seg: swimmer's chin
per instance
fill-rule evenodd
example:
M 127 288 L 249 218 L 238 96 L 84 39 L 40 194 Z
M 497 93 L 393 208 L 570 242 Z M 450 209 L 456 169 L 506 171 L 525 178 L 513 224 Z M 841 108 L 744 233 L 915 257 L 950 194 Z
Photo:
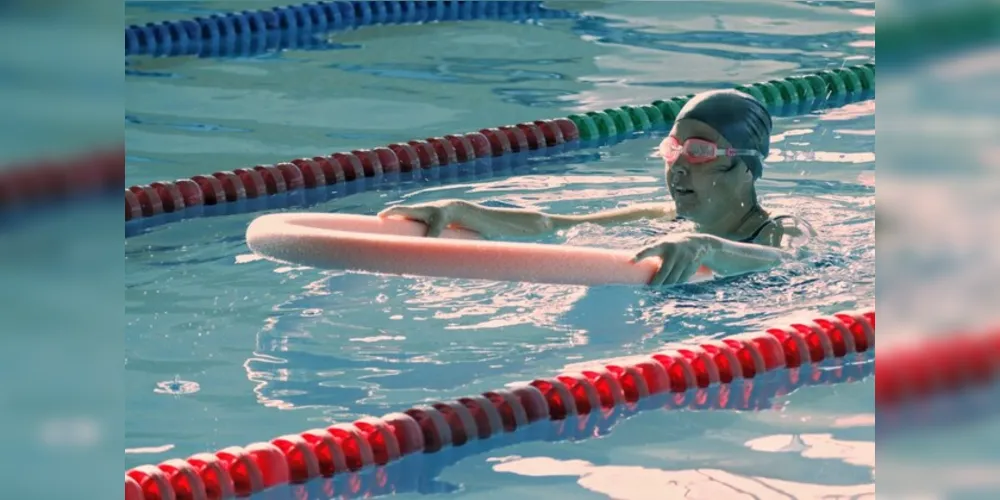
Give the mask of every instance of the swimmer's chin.
M 683 193 L 673 194 L 672 197 L 674 201 L 676 209 L 678 215 L 690 215 L 695 209 L 697 205 L 697 195 L 693 192 L 688 193 Z

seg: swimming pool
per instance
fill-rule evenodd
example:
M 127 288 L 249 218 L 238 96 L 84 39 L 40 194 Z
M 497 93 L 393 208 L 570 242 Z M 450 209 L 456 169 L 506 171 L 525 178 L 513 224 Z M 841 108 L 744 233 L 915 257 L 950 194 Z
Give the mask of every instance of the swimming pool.
M 772 159 L 759 188 L 767 207 L 794 211 L 811 221 L 822 234 L 810 258 L 782 270 L 721 282 L 656 291 L 621 287 L 579 287 L 387 277 L 327 272 L 278 265 L 249 257 L 242 234 L 258 212 L 175 221 L 126 239 L 126 468 L 403 409 L 422 401 L 450 399 L 561 371 L 574 363 L 653 351 L 668 342 L 729 335 L 843 310 L 873 307 L 875 282 L 874 104 L 873 100 L 806 115 L 776 119 Z M 567 2 L 556 6 L 581 16 L 530 23 L 487 21 L 369 27 L 332 35 L 332 45 L 236 58 L 129 58 L 126 80 L 127 184 L 132 185 L 438 135 L 653 100 L 874 59 L 874 3 L 629 3 Z M 446 491 L 465 497 L 572 495 L 584 498 L 664 498 L 664 491 L 700 498 L 731 498 L 737 490 L 753 496 L 874 495 L 874 382 L 869 376 L 855 382 L 808 387 L 789 395 L 759 398 L 743 411 L 646 411 L 620 422 L 602 438 L 565 443 L 526 438 L 498 447 L 405 463 L 381 479 L 403 496 Z M 371 214 L 390 204 L 454 197 L 536 207 L 563 213 L 588 211 L 665 196 L 662 163 L 651 156 L 658 134 L 597 149 L 584 149 L 486 175 L 458 173 L 424 181 L 385 182 L 297 209 Z M 549 240 L 618 248 L 639 247 L 667 226 L 636 224 L 613 230 L 582 227 Z M 188 4 L 126 7 L 127 24 L 200 16 L 203 9 L 238 10 L 262 5 Z

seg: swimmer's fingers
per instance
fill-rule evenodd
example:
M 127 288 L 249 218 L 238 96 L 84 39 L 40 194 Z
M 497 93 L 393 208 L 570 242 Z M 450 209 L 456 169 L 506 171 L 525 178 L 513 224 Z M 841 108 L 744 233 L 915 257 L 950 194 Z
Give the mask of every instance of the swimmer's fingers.
M 664 278 L 663 284 L 668 285 L 678 284 L 683 274 L 690 263 L 681 261 L 678 257 L 670 270 Z
M 427 207 L 415 206 L 393 206 L 378 213 L 378 217 L 383 218 L 393 217 L 394 216 L 427 223 L 434 213 L 433 209 Z
M 427 225 L 426 237 L 438 237 L 444 229 L 453 222 L 450 211 L 438 206 L 428 205 L 418 205 L 416 206 L 397 206 L 391 207 L 379 212 L 378 217 L 385 218 L 395 216 L 421 222 Z
M 661 245 L 652 245 L 645 248 L 638 252 L 632 259 L 633 263 L 652 257 L 660 257 L 662 250 Z
M 382 218 L 387 218 L 394 215 L 398 215 L 401 207 L 397 206 L 391 206 L 393 207 L 386 208 L 382 210 L 377 213 L 377 217 Z
M 671 270 L 671 264 L 663 255 L 665 249 L 663 244 L 655 244 L 646 247 L 639 251 L 632 259 L 633 263 L 652 257 L 657 257 L 661 258 L 661 264 L 648 283 L 649 286 L 657 286 L 661 285 L 663 281 Z
M 401 206 L 392 206 L 381 211 L 376 215 L 381 218 L 386 218 L 394 216 L 409 218 L 413 218 L 413 214 L 419 210 L 413 207 Z
M 660 286 L 668 282 L 668 279 L 678 266 L 678 253 L 667 248 L 669 254 L 661 256 L 662 260 L 662 264 L 652 278 L 649 284 L 652 286 Z M 664 248 L 660 248 L 659 251 L 663 252 Z
M 675 280 L 672 283 L 680 284 L 689 282 L 690 280 L 696 273 L 701 266 L 700 260 L 696 259 L 683 266 L 678 266 L 679 271 L 675 277 L 672 273 L 668 280 L 672 278 Z
M 428 227 L 426 235 L 428 237 L 438 237 L 449 222 L 441 211 L 433 211 L 425 221 Z

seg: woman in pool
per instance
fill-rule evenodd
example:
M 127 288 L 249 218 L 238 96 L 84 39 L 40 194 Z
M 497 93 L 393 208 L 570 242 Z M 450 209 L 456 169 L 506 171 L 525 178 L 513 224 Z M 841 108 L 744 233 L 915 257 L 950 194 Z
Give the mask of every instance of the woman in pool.
M 760 206 L 754 182 L 762 176 L 763 161 L 768 155 L 772 120 L 766 108 L 750 95 L 733 90 L 703 92 L 691 99 L 679 113 L 669 134 L 658 149 L 666 164 L 666 181 L 674 204 L 658 202 L 582 215 L 557 215 L 531 210 L 488 207 L 462 200 L 445 200 L 423 204 L 394 206 L 381 212 L 379 216 L 402 216 L 428 224 L 428 236 L 438 236 L 444 227 L 457 226 L 475 231 L 487 237 L 539 235 L 585 223 L 608 225 L 650 218 L 687 219 L 694 223 L 697 232 L 668 235 L 637 252 L 635 260 L 659 256 L 663 262 L 649 285 L 686 283 L 703 264 L 719 275 L 733 275 L 764 270 L 779 264 L 792 256 L 781 248 L 784 237 L 802 234 L 795 224 L 787 225 L 782 221 L 795 220 L 792 216 L 773 216 Z

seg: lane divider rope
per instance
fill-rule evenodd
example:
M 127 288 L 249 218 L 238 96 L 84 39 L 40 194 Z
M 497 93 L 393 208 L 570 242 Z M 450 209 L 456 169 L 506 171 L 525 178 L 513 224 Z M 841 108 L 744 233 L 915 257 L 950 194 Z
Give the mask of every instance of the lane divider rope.
M 935 395 L 954 393 L 964 389 L 980 387 L 993 383 L 1000 372 L 1000 328 L 986 333 L 948 335 L 893 347 L 892 355 L 876 365 L 875 374 L 881 380 L 876 386 L 875 398 L 878 405 L 888 408 L 899 408 L 914 402 L 924 401 Z
M 218 14 L 186 20 L 167 21 L 128 26 L 125 30 L 125 54 L 164 57 L 193 55 L 206 56 L 242 56 L 282 49 L 308 48 L 316 45 L 320 34 L 375 25 L 406 24 L 471 20 L 508 20 L 525 21 L 538 19 L 571 18 L 577 15 L 571 12 L 544 7 L 540 1 L 332 1 L 309 3 L 258 10 Z
M 49 204 L 71 198 L 99 194 L 110 194 L 123 187 L 125 176 L 125 161 L 124 146 L 118 145 L 66 158 L 58 159 L 54 158 L 20 162 L 3 167 L 0 171 L 0 213 L 7 213 L 21 208 L 36 207 L 40 204 Z
M 440 476 L 442 471 L 465 458 L 490 452 L 509 446 L 538 441 L 549 442 L 579 442 L 610 434 L 617 424 L 638 413 L 687 409 L 691 411 L 761 411 L 773 409 L 784 404 L 780 399 L 804 387 L 838 385 L 861 382 L 870 377 L 874 370 L 875 359 L 867 353 L 857 353 L 823 365 L 803 365 L 798 368 L 776 371 L 751 379 L 734 379 L 731 384 L 714 386 L 683 393 L 663 392 L 642 400 L 636 405 L 626 408 L 602 409 L 582 415 L 571 415 L 560 421 L 542 420 L 508 433 L 482 440 L 474 440 L 461 447 L 444 447 L 436 454 L 411 454 L 385 466 L 346 472 L 327 477 L 319 476 L 302 483 L 291 483 L 271 490 L 279 498 L 368 498 L 414 491 L 427 492 L 427 482 Z M 677 433 L 668 430 L 666 440 Z
M 193 176 L 189 178 L 131 186 L 125 190 L 125 221 L 145 229 L 168 222 L 161 214 L 176 214 L 172 221 L 200 215 L 198 208 L 240 202 L 292 192 L 342 184 L 365 178 L 384 178 L 388 175 L 412 176 L 444 166 L 482 162 L 489 163 L 513 155 L 541 155 L 559 153 L 578 148 L 612 144 L 652 131 L 667 129 L 692 94 L 637 106 L 625 106 L 555 118 L 482 129 L 478 131 L 448 135 L 332 154 Z M 875 64 L 869 63 L 735 87 L 756 97 L 775 114 L 802 114 L 826 105 L 839 105 L 873 98 L 875 89 Z M 260 210 L 279 208 L 273 203 L 260 203 Z
M 734 385 L 734 381 L 750 380 L 781 369 L 789 369 L 875 351 L 875 310 L 839 312 L 789 326 L 700 343 L 677 345 L 656 353 L 542 378 L 511 389 L 496 390 L 451 401 L 430 402 L 377 418 L 365 417 L 351 423 L 339 423 L 244 446 L 231 446 L 219 451 L 132 468 L 125 473 L 125 500 L 243 498 L 284 484 L 301 484 L 313 479 L 388 465 L 412 454 L 431 453 L 511 433 L 540 421 L 559 421 L 616 411 L 634 415 L 650 397 L 669 395 L 684 398 L 687 392 Z M 962 384 L 982 379 L 969 377 L 962 367 L 934 366 L 944 376 L 958 377 L 952 384 Z M 982 350 L 981 341 L 969 340 L 964 347 Z M 896 386 L 909 388 L 917 379 L 903 379 Z M 990 378 L 1000 370 L 995 362 L 990 362 Z M 893 394 L 908 393 L 897 389 Z

